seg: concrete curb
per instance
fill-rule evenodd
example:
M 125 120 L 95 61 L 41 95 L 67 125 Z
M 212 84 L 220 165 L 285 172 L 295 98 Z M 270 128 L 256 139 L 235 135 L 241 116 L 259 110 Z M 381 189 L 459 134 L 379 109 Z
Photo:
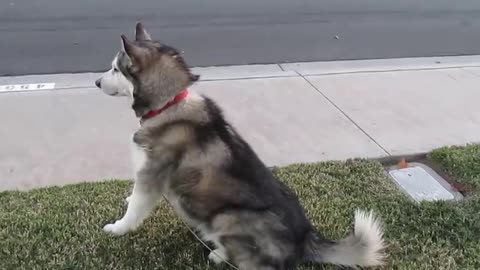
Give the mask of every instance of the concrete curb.
M 193 68 L 193 72 L 201 75 L 201 81 L 215 81 L 265 78 L 310 76 L 355 73 L 364 73 L 417 70 L 440 69 L 475 67 L 480 67 L 480 55 L 467 56 L 435 57 L 370 60 L 336 61 L 328 62 L 310 62 L 279 64 L 257 65 L 218 66 L 212 67 L 199 67 Z M 36 89 L 25 90 L 19 87 L 11 91 L 5 90 L 6 86 L 30 84 L 51 83 L 55 83 L 54 90 L 63 90 L 77 88 L 95 88 L 94 81 L 99 77 L 101 73 L 71 73 L 65 74 L 31 75 L 7 77 L 0 77 L 0 93 L 11 92 L 20 92 L 35 91 Z
M 231 66 L 209 67 L 203 67 L 193 68 L 193 73 L 201 75 L 201 81 L 217 81 L 222 80 L 245 79 L 276 77 L 286 77 L 299 76 L 295 71 L 283 71 L 279 65 L 273 64 L 269 65 L 247 65 Z M 49 83 L 55 83 L 55 90 L 60 90 L 84 88 L 95 88 L 94 81 L 100 77 L 102 73 L 67 73 L 65 74 L 31 75 L 10 77 L 0 77 L 0 86 L 5 85 L 19 85 L 26 84 Z M 17 92 L 23 90 L 11 91 L 0 91 L 0 93 L 5 92 Z
M 304 76 L 319 75 L 327 75 L 353 73 L 385 72 L 392 71 L 425 70 L 454 68 L 473 67 L 480 67 L 480 55 L 473 55 L 471 56 L 459 56 L 412 58 L 382 59 L 346 61 L 320 62 L 308 62 L 300 63 L 280 64 L 283 70 L 288 71 L 294 71 Z

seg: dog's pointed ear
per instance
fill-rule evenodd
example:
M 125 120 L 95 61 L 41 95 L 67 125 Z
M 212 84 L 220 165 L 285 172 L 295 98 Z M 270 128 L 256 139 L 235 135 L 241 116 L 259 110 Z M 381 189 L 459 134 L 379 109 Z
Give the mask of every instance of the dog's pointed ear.
M 122 49 L 127 55 L 130 59 L 131 63 L 131 71 L 134 72 L 138 71 L 140 67 L 146 53 L 146 49 L 138 46 L 136 45 L 132 42 L 124 35 L 121 36 L 122 42 Z
M 121 37 L 122 45 L 122 49 L 129 57 L 134 58 L 135 58 L 135 56 L 140 54 L 140 50 L 142 50 L 139 48 L 129 40 L 126 36 L 122 34 Z
M 122 45 L 122 49 L 126 54 L 129 58 L 131 62 L 130 70 L 135 73 L 139 70 L 143 60 L 146 53 L 145 48 L 140 47 L 136 45 L 128 39 L 125 35 L 121 35 Z
M 147 32 L 142 23 L 138 22 L 136 24 L 135 35 L 136 41 L 148 41 L 152 40 L 151 35 Z

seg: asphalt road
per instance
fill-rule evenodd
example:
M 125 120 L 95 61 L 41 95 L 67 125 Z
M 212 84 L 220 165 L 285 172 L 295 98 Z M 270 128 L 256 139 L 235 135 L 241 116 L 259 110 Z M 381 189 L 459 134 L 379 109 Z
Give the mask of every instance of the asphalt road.
M 34 74 L 68 72 L 101 71 L 108 67 L 112 57 L 120 45 L 120 33 L 132 34 L 135 21 L 142 20 L 155 37 L 184 51 L 189 65 L 196 66 L 329 60 L 480 54 L 480 1 L 474 0 L 238 0 L 7 0 L 0 2 L 0 75 Z

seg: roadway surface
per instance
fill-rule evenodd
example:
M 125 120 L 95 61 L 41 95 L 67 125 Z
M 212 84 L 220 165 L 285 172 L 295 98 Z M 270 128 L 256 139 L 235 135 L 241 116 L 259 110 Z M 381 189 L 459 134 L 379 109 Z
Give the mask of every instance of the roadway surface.
M 155 37 L 184 51 L 189 65 L 196 66 L 331 60 L 480 54 L 480 1 L 475 0 L 269 0 L 66 0 L 5 0 L 0 2 L 0 75 L 40 74 L 47 73 L 98 71 L 108 68 L 111 59 L 120 45 L 120 33 L 132 34 L 135 21 L 141 20 Z

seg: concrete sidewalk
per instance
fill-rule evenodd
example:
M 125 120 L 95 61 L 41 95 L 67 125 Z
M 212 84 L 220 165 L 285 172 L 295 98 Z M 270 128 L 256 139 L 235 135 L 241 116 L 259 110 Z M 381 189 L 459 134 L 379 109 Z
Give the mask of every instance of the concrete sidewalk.
M 359 157 L 377 158 L 426 152 L 440 146 L 476 142 L 480 140 L 480 56 L 452 57 L 351 61 L 199 68 L 194 71 L 202 75 L 202 81 L 191 89 L 212 97 L 225 109 L 227 116 L 268 165 L 284 165 L 297 162 L 308 162 Z M 0 190 L 13 189 L 28 189 L 33 187 L 117 178 L 131 178 L 130 159 L 127 142 L 138 124 L 125 99 L 107 97 L 92 85 L 98 74 L 59 74 L 15 77 L 0 77 L 0 121 L 3 127 L 0 131 Z M 23 84 L 56 83 L 53 90 L 25 90 Z

